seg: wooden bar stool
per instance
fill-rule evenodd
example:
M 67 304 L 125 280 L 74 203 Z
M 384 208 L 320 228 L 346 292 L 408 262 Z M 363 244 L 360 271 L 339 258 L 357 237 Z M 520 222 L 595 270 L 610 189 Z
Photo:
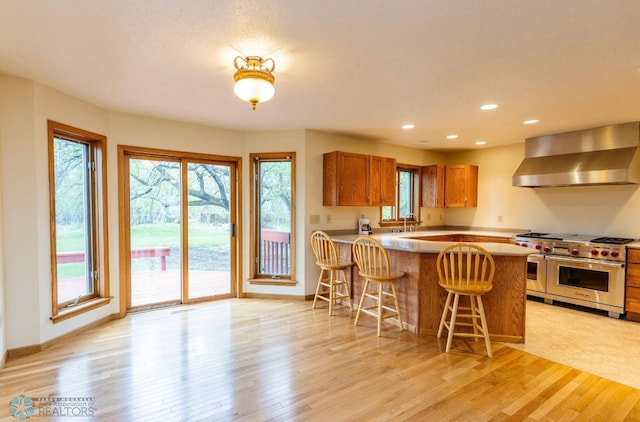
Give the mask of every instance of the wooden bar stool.
M 382 245 L 376 240 L 370 237 L 357 237 L 353 245 L 353 255 L 360 274 L 365 280 L 354 324 L 358 324 L 361 313 L 369 314 L 377 318 L 377 335 L 381 336 L 382 323 L 385 319 L 396 318 L 400 328 L 404 330 L 396 289 L 396 281 L 406 274 L 402 272 L 391 272 L 390 270 L 388 254 Z M 365 298 L 372 298 L 374 305 L 365 307 L 364 304 Z M 370 284 L 377 284 L 377 292 L 368 292 Z M 390 286 L 390 291 L 385 290 L 385 286 Z M 386 304 L 392 302 L 393 307 Z
M 453 336 L 473 338 L 476 342 L 478 338 L 484 338 L 488 356 L 492 357 L 490 338 L 481 296 L 491 290 L 495 269 L 494 260 L 490 253 L 480 246 L 468 243 L 456 243 L 442 250 L 438 256 L 436 263 L 440 286 L 447 290 L 448 294 L 438 330 L 437 337 L 440 338 L 445 327 L 448 331 L 446 347 L 446 352 L 450 352 Z M 469 297 L 470 307 L 459 307 L 459 296 Z M 472 327 L 472 332 L 456 332 L 456 327 L 465 327 Z M 460 317 L 469 322 L 459 322 Z M 450 320 L 446 318 L 451 311 Z M 468 313 L 459 313 L 461 311 Z
M 353 265 L 353 262 L 339 260 L 337 249 L 334 243 L 326 233 L 322 231 L 315 231 L 311 237 L 311 243 L 316 259 L 316 263 L 321 270 L 314 298 L 312 309 L 315 309 L 317 300 L 321 299 L 329 302 L 329 316 L 333 315 L 334 305 L 343 299 L 346 299 L 350 310 L 353 311 L 352 302 L 345 270 Z

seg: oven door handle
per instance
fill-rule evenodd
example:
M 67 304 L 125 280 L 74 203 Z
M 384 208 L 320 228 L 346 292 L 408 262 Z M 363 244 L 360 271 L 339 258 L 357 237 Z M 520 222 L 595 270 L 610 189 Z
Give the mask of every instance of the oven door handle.
M 577 267 L 581 264 L 587 264 L 598 265 L 603 267 L 622 268 L 626 267 L 624 263 L 612 262 L 596 260 L 597 259 L 583 258 L 578 260 L 574 258 L 569 258 L 554 256 L 552 257 L 548 256 L 545 258 L 549 261 L 566 262 L 576 264 Z

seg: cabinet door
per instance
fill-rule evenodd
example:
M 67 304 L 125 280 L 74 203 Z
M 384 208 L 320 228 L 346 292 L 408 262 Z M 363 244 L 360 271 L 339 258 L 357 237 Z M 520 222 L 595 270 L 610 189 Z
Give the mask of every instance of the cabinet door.
M 477 183 L 478 167 L 470 165 L 447 165 L 445 168 L 445 207 L 477 207 Z
M 422 206 L 432 208 L 440 208 L 444 207 L 445 174 L 444 165 L 432 165 L 428 166 L 422 167 Z
M 640 313 L 640 288 L 636 287 L 627 287 L 626 292 L 626 296 L 625 311 L 629 312 Z
M 369 201 L 369 162 L 370 160 L 368 155 L 348 153 L 336 151 L 324 154 L 323 175 L 323 205 L 327 206 L 340 205 L 354 205 L 359 206 L 368 205 Z
M 391 158 L 371 156 L 369 180 L 370 188 L 370 205 L 377 206 L 391 206 L 395 205 L 396 171 L 396 160 Z

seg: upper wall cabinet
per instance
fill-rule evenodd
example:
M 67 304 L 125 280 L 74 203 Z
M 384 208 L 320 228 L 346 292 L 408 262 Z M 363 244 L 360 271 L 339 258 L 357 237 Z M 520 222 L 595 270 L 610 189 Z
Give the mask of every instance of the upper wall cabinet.
M 422 168 L 422 206 L 434 208 L 443 207 L 459 208 L 470 207 L 477 207 L 477 199 L 478 167 L 473 165 L 430 165 Z
M 337 151 L 324 154 L 323 159 L 323 206 L 373 206 L 394 205 L 396 160 L 391 158 L 380 157 Z
M 444 182 L 445 178 L 445 165 L 430 165 L 428 166 L 422 167 L 422 206 L 432 208 L 440 208 L 444 207 L 444 192 L 445 186 Z

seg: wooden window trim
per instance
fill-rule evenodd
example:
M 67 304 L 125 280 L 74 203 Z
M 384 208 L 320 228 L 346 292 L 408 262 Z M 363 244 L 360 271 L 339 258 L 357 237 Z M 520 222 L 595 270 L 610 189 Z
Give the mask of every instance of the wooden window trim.
M 413 174 L 413 178 L 412 183 L 414 192 L 413 205 L 414 213 L 419 217 L 406 220 L 414 224 L 421 224 L 421 211 L 420 207 L 421 199 L 421 188 L 420 184 L 421 178 L 421 167 L 419 166 L 407 164 L 396 164 L 396 195 L 394 209 L 395 207 L 395 214 L 393 219 L 383 221 L 382 216 L 382 211 L 383 207 L 380 207 L 379 212 L 379 223 L 380 227 L 393 227 L 402 226 L 405 220 L 401 218 L 397 218 L 399 199 L 399 191 L 398 187 L 399 181 L 398 175 L 400 171 L 411 171 Z
M 296 152 L 270 152 L 268 153 L 250 153 L 249 157 L 250 163 L 250 241 L 250 275 L 248 282 L 255 285 L 294 286 L 298 283 L 295 279 L 296 269 L 296 227 L 295 223 L 296 219 Z M 291 217 L 290 248 L 290 272 L 289 276 L 282 276 L 275 278 L 266 274 L 259 274 L 256 262 L 257 251 L 259 247 L 258 242 L 260 237 L 257 232 L 258 227 L 256 203 L 257 187 L 258 178 L 256 172 L 257 168 L 256 163 L 260 160 L 285 160 L 288 158 L 291 164 Z
M 109 253 L 107 232 L 108 216 L 108 209 L 107 200 L 108 196 L 106 171 L 107 167 L 107 140 L 106 136 L 98 134 L 54 121 L 48 119 L 48 150 L 50 219 L 50 238 L 51 288 L 52 313 L 51 320 L 55 323 L 86 312 L 110 303 Z M 88 144 L 92 160 L 95 164 L 96 168 L 93 174 L 92 211 L 92 231 L 95 266 L 98 270 L 98 278 L 95 284 L 95 292 L 73 307 L 68 307 L 64 304 L 59 304 L 57 299 L 58 293 L 57 267 L 55 183 L 54 154 L 54 136 Z

